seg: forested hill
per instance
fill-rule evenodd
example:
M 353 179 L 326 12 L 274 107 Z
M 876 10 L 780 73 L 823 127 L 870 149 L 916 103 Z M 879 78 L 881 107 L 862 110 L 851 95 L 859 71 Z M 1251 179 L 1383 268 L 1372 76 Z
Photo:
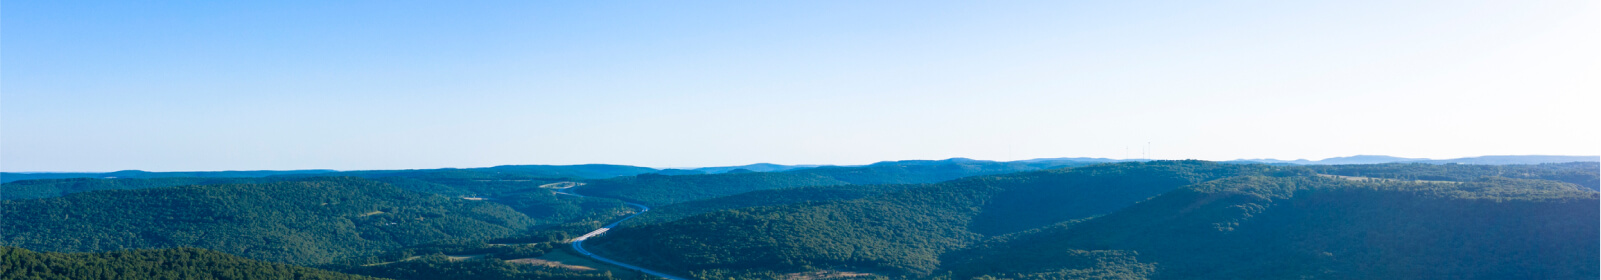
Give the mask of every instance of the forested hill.
M 0 200 L 25 199 L 56 197 L 72 193 L 100 190 L 125 190 L 190 185 L 224 184 L 235 183 L 256 183 L 268 180 L 260 178 L 215 178 L 186 177 L 182 178 L 157 178 L 143 179 L 127 178 L 109 179 L 87 178 L 24 180 L 0 184 Z
M 1093 163 L 1058 160 L 1027 162 L 1004 162 L 982 161 L 958 158 L 938 161 L 907 161 L 883 162 L 865 166 L 851 167 L 820 167 L 777 172 L 761 172 L 694 175 L 671 175 L 649 174 L 601 180 L 592 180 L 578 192 L 598 196 L 615 197 L 655 206 L 719 197 L 759 190 L 814 186 L 854 184 L 907 184 L 934 183 L 963 177 L 1018 172 L 1062 167 L 1087 165 Z
M 314 178 L 305 180 L 257 184 L 230 184 L 87 192 L 46 199 L 0 201 L 7 218 L 0 221 L 0 244 L 44 251 L 103 251 L 136 248 L 200 247 L 256 259 L 301 264 L 323 263 L 330 260 L 447 238 L 490 238 L 514 234 L 530 226 L 529 218 L 504 205 L 407 191 L 384 183 L 356 178 Z
M 721 270 L 765 270 L 785 272 L 812 267 L 843 267 L 895 273 L 926 274 L 937 268 L 940 253 L 963 247 L 982 238 L 982 233 L 1003 233 L 1108 213 L 1146 198 L 1187 185 L 1219 178 L 1251 174 L 1312 174 L 1304 169 L 1258 165 L 1240 165 L 1190 161 L 1113 164 L 961 179 L 864 199 L 809 203 L 719 211 L 659 224 L 621 228 L 588 243 L 623 259 L 686 275 L 716 275 Z
M 655 208 L 636 217 L 623 222 L 622 226 L 635 226 L 672 221 L 700 214 L 723 210 L 763 206 L 772 206 L 817 201 L 849 200 L 858 199 L 880 194 L 898 191 L 924 185 L 840 185 L 836 186 L 819 186 L 766 190 L 755 191 L 723 197 L 673 204 Z
M 234 280 L 251 279 L 312 280 L 377 280 L 382 279 L 269 262 L 248 259 L 209 250 L 190 248 L 151 250 L 133 250 L 98 253 L 68 253 L 36 252 L 14 247 L 0 247 L 0 279 L 78 280 L 87 279 L 153 280 L 160 279 Z
M 1601 190 L 1601 162 L 1571 162 L 1524 165 L 1480 165 L 1446 164 L 1402 163 L 1359 165 L 1332 165 L 1306 166 L 1319 173 L 1344 176 L 1408 180 L 1451 181 L 1471 181 L 1485 177 L 1497 177 L 1527 179 L 1540 179 L 1570 183 L 1594 190 Z
M 986 275 L 1024 279 L 1094 278 L 1099 279 L 1276 279 L 1308 277 L 1354 279 L 1432 277 L 1494 279 L 1517 278 L 1596 278 L 1596 192 L 1558 181 L 1481 177 L 1455 182 L 1427 182 L 1320 175 L 1305 167 L 1225 164 L 1195 161 L 1162 161 L 1145 163 L 1123 163 L 961 179 L 858 200 L 815 202 L 716 211 L 663 223 L 621 228 L 586 243 L 602 254 L 698 278 L 771 277 L 784 273 L 824 269 L 926 277 L 949 274 L 961 279 Z
M 299 170 L 277 171 L 207 171 L 185 172 L 151 172 L 135 170 L 100 173 L 69 172 L 53 173 L 28 173 L 0 172 L 0 182 L 12 182 L 22 180 L 80 178 L 176 178 L 180 177 L 201 178 L 247 178 L 289 175 L 325 174 L 337 171 L 331 170 Z
M 1247 159 L 1236 160 L 1230 162 L 1278 164 L 1315 165 L 1351 165 L 1374 164 L 1407 163 L 1446 164 L 1506 165 L 1524 164 L 1522 165 L 1537 164 L 1582 162 L 1601 162 L 1601 156 L 1564 156 L 1540 155 L 1489 156 L 1434 160 L 1419 158 L 1406 158 L 1378 155 L 1359 155 L 1355 156 L 1330 158 L 1316 161 L 1305 160 Z
M 451 177 L 460 177 L 450 174 L 457 172 L 483 174 L 487 177 L 510 178 L 590 179 L 607 178 L 656 172 L 656 169 L 642 167 L 621 165 L 587 164 L 585 165 L 510 165 L 480 168 L 453 168 L 398 170 L 374 170 L 352 171 L 318 170 L 262 171 L 207 171 L 185 172 L 152 172 L 132 170 L 102 173 L 20 173 L 8 172 L 0 173 L 0 182 L 10 182 L 22 180 L 80 178 L 175 178 L 180 177 L 203 178 L 241 178 L 342 176 L 372 178 L 391 177 L 416 177 L 431 176 L 427 173 L 441 173 Z
M 484 179 L 525 179 L 534 178 L 557 179 L 597 179 L 657 172 L 652 168 L 621 165 L 587 164 L 585 165 L 511 165 L 482 168 L 451 168 L 433 169 L 346 171 L 328 174 L 322 174 L 316 176 L 346 176 L 370 178 L 393 177 L 438 177 L 461 178 L 463 173 L 476 174 Z
M 1601 275 L 1599 267 L 1597 193 L 1550 181 L 1490 178 L 1468 183 L 1407 182 L 1392 180 L 1354 180 L 1318 177 L 1274 177 L 1246 176 L 1214 181 L 1168 193 L 1115 213 L 1081 222 L 1069 222 L 1000 238 L 970 249 L 944 254 L 943 269 L 960 279 L 984 275 L 1020 279 L 1097 278 L 1104 279 L 1353 279 L 1594 279 Z

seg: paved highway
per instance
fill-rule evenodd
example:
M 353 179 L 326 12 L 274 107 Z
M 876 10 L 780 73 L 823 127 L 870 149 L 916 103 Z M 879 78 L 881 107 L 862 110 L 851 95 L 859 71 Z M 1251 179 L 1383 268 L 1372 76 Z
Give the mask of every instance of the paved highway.
M 686 279 L 628 264 L 602 257 L 594 254 L 586 250 L 582 247 L 583 242 L 590 238 L 603 234 L 622 222 L 635 217 L 649 210 L 649 207 L 638 204 L 625 202 L 627 206 L 638 208 L 639 212 L 604 226 L 603 227 L 576 238 L 571 243 L 573 248 L 578 252 L 588 257 L 604 262 L 623 267 L 639 271 L 647 274 L 672 280 L 686 280 Z M 571 184 L 566 187 L 555 190 L 555 193 L 572 196 L 583 197 L 583 195 L 572 193 L 571 189 L 582 184 Z

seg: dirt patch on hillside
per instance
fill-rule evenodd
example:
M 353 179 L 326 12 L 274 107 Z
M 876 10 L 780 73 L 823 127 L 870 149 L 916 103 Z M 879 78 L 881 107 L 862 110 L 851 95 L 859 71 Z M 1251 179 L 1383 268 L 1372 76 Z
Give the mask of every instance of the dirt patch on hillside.
M 857 272 L 824 270 L 816 271 L 784 274 L 782 279 L 789 280 L 811 280 L 834 279 L 846 279 L 871 278 L 875 276 L 874 274 Z
M 583 266 L 564 264 L 560 262 L 553 261 L 536 258 L 524 258 L 520 259 L 507 260 L 508 263 L 518 263 L 535 265 L 578 271 L 591 271 L 596 269 L 594 268 Z

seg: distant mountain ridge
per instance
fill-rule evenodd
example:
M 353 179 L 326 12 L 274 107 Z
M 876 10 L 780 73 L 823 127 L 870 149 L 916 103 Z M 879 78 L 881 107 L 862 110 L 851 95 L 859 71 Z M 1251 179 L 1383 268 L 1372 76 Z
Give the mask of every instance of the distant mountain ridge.
M 1408 158 L 1380 155 L 1358 155 L 1346 157 L 1337 157 L 1314 161 L 1305 159 L 1289 160 L 1267 159 L 1241 159 L 1228 162 L 1245 163 L 1315 165 L 1362 164 L 1403 163 L 1455 164 L 1471 164 L 1494 165 L 1555 163 L 1578 162 L 1601 162 L 1601 156 L 1570 156 L 1548 155 L 1511 155 L 1487 156 L 1446 159 Z
M 668 168 L 662 169 L 624 165 L 593 164 L 573 165 L 507 165 L 478 168 L 457 168 L 343 171 L 323 169 L 293 170 L 215 171 L 155 172 L 135 170 L 98 173 L 94 172 L 0 172 L 0 183 L 23 180 L 83 178 L 168 178 L 183 177 L 206 178 L 252 178 L 282 176 L 297 176 L 301 177 L 326 176 L 384 177 L 392 173 L 469 170 L 557 178 L 584 179 L 600 179 L 651 173 L 670 175 L 720 174 L 742 169 L 757 172 L 780 172 L 822 167 L 858 167 L 891 164 L 905 165 L 909 164 L 984 163 L 1066 164 L 1130 162 L 1144 162 L 1152 159 L 1121 159 L 1078 157 L 1042 158 L 1012 161 L 991 161 L 957 157 L 941 160 L 917 160 L 883 161 L 865 165 L 786 165 L 767 163 L 732 166 L 689 168 Z M 1422 158 L 1408 158 L 1380 155 L 1357 155 L 1316 160 L 1242 159 L 1224 162 L 1235 163 L 1290 164 L 1303 165 L 1414 163 L 1446 164 L 1450 163 L 1496 165 L 1580 162 L 1601 162 L 1601 156 L 1521 155 L 1485 156 L 1438 160 Z
M 339 172 L 334 170 L 315 169 L 313 170 L 295 170 L 273 171 L 269 170 L 247 171 L 205 171 L 183 172 L 153 172 L 137 170 L 128 170 L 98 173 L 94 172 L 0 172 L 0 182 L 10 182 L 22 180 L 84 178 L 102 178 L 106 179 L 123 178 L 175 178 L 179 177 L 202 178 L 245 178 L 264 177 L 282 175 L 321 174 Z

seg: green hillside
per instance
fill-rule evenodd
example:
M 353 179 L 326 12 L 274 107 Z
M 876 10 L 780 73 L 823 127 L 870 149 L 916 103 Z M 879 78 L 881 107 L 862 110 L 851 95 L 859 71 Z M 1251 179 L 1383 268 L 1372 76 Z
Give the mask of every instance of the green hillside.
M 70 172 L 23 173 L 11 172 L 0 172 L 0 182 L 10 182 L 24 180 L 49 179 L 84 178 L 178 178 L 182 177 L 193 178 L 251 178 L 275 176 L 320 176 L 317 174 L 329 174 L 337 171 L 331 170 L 297 170 L 275 171 L 208 171 L 186 172 L 152 172 L 136 170 L 125 170 L 116 172 L 96 173 Z
M 1471 181 L 1486 177 L 1497 177 L 1527 179 L 1540 179 L 1564 182 L 1595 190 L 1601 190 L 1601 162 L 1570 162 L 1527 165 L 1481 165 L 1402 163 L 1362 165 L 1335 165 L 1307 166 L 1319 173 L 1335 175 L 1408 180 L 1462 181 Z
M 404 280 L 457 279 L 549 280 L 554 279 L 583 280 L 604 280 L 617 279 L 608 272 L 584 268 L 574 269 L 567 267 L 542 265 L 531 260 L 545 261 L 548 253 L 563 250 L 569 246 L 563 241 L 583 233 L 547 230 L 515 238 L 524 243 L 511 244 L 491 243 L 480 240 L 449 240 L 405 247 L 369 257 L 342 260 L 322 267 L 334 271 Z M 493 242 L 504 242 L 508 240 L 496 240 Z
M 66 253 L 36 252 L 14 247 L 0 247 L 0 279 L 80 280 L 97 279 L 139 280 L 150 279 L 197 279 L 201 280 L 220 279 L 349 280 L 382 279 L 269 262 L 252 260 L 210 250 L 186 248 L 151 250 L 131 250 L 97 253 Z
M 619 165 L 593 164 L 584 165 L 511 165 L 480 168 L 452 168 L 430 169 L 400 170 L 371 170 L 351 171 L 323 174 L 299 175 L 300 176 L 342 176 L 371 178 L 394 177 L 407 177 L 427 180 L 431 178 L 447 179 L 496 180 L 538 179 L 550 180 L 599 179 L 656 172 L 656 169 L 643 167 Z
M 578 192 L 597 196 L 613 197 L 653 206 L 657 206 L 725 196 L 753 191 L 810 186 L 821 186 L 855 184 L 912 184 L 933 183 L 971 176 L 1008 173 L 1059 167 L 1084 165 L 1089 163 L 1066 161 L 1016 162 L 999 162 L 962 159 L 950 159 L 937 161 L 905 161 L 883 162 L 865 166 L 849 167 L 830 166 L 792 170 L 781 172 L 734 172 L 718 174 L 684 175 L 671 176 L 658 174 L 646 174 L 602 180 L 589 180 L 589 185 L 582 187 Z
M 757 277 L 823 269 L 925 277 L 948 275 L 961 279 L 984 276 L 1036 279 L 1088 278 L 1093 279 L 1275 279 L 1308 277 L 1349 279 L 1404 278 L 1444 275 L 1483 279 L 1595 277 L 1596 271 L 1596 192 L 1562 182 L 1455 174 L 1461 183 L 1326 176 L 1304 167 L 1226 164 L 1196 161 L 1161 161 L 1144 163 L 1122 163 L 961 179 L 857 200 L 807 202 L 716 211 L 665 222 L 620 228 L 589 242 L 601 254 L 677 274 L 702 278 Z M 1394 165 L 1373 170 L 1405 171 L 1410 165 Z
M 655 174 L 646 174 L 602 180 L 588 181 L 586 185 L 578 188 L 577 192 L 587 195 L 618 198 L 647 205 L 656 206 L 724 196 L 758 190 L 847 184 L 846 182 L 823 176 L 810 174 L 774 173 L 734 173 L 672 176 Z
M 71 172 L 51 173 L 32 173 L 0 172 L 0 182 L 10 182 L 24 180 L 80 178 L 246 178 L 273 177 L 295 177 L 300 178 L 322 176 L 339 176 L 373 178 L 388 177 L 422 177 L 429 173 L 467 172 L 503 176 L 513 176 L 558 179 L 596 179 L 656 172 L 656 169 L 633 166 L 597 164 L 583 165 L 510 165 L 480 168 L 456 168 L 399 170 L 370 170 L 350 171 L 316 170 L 256 171 L 208 171 L 186 172 L 153 172 L 134 170 L 100 173 Z
M 1069 222 L 996 239 L 966 250 L 945 254 L 943 268 L 959 279 L 983 275 L 1022 279 L 1051 279 L 1064 274 L 1103 275 L 1129 279 L 1205 279 L 1593 279 L 1598 276 L 1597 193 L 1565 184 L 1534 180 L 1490 179 L 1467 183 L 1420 183 L 1393 181 L 1360 181 L 1302 176 L 1285 178 L 1246 176 L 1214 181 L 1168 193 L 1110 215 L 1081 222 Z
M 781 205 L 815 201 L 850 200 L 922 186 L 923 185 L 841 185 L 839 186 L 819 186 L 755 191 L 728 196 L 673 204 L 655 208 L 623 223 L 624 226 L 631 226 L 667 222 L 705 213 L 731 209 Z
M 787 272 L 823 267 L 839 267 L 902 274 L 925 275 L 938 267 L 940 253 L 966 246 L 981 239 L 984 233 L 1030 228 L 1108 213 L 1148 197 L 1188 185 L 1218 178 L 1248 174 L 1306 173 L 1301 169 L 1255 165 L 1240 165 L 1190 161 L 1113 164 L 962 179 L 859 200 L 820 202 L 719 211 L 665 223 L 618 229 L 591 242 L 595 247 L 619 258 L 686 275 L 704 273 L 767 271 Z M 1022 209 L 1034 209 L 1026 215 L 1011 217 L 1003 213 L 1023 214 Z
M 355 178 L 315 178 L 306 180 L 256 184 L 232 184 L 86 192 L 45 199 L 0 201 L 7 217 L 0 224 L 0 244 L 44 251 L 105 251 L 140 248 L 200 247 L 255 259 L 301 264 L 323 263 L 334 259 L 377 252 L 401 246 L 451 238 L 490 238 L 512 235 L 534 224 L 529 218 L 504 205 L 407 191 L 385 183 Z
M 266 181 L 260 178 L 217 178 L 184 177 L 180 178 L 155 178 L 145 179 L 129 178 L 109 179 L 87 178 L 25 180 L 0 184 L 0 199 L 8 200 L 13 199 L 27 199 L 57 197 L 72 193 L 100 190 L 122 190 L 191 185 L 242 183 L 254 183 Z

